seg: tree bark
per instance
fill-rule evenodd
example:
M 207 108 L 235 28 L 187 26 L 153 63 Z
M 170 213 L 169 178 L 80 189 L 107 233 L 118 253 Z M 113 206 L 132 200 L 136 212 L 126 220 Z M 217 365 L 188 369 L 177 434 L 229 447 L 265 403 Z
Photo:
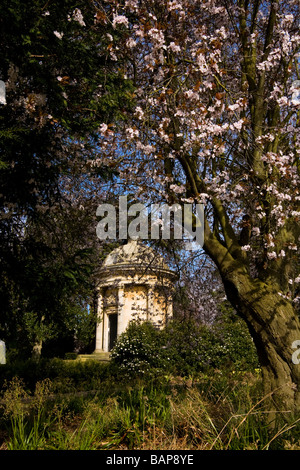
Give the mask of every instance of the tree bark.
M 245 320 L 256 346 L 262 371 L 265 395 L 271 397 L 264 402 L 269 405 L 270 416 L 273 411 L 280 411 L 290 414 L 295 414 L 300 411 L 300 364 L 294 364 L 292 358 L 294 351 L 292 346 L 294 341 L 300 340 L 300 321 L 290 301 L 280 294 L 277 279 L 269 277 L 267 282 L 250 276 L 247 254 L 243 252 L 221 202 L 214 198 L 212 203 L 224 237 L 224 242 L 217 238 L 210 228 L 206 217 L 204 221 L 204 251 L 215 263 L 222 279 L 228 299 L 241 317 Z M 196 197 L 198 196 L 198 186 L 187 163 L 183 167 Z
M 278 294 L 272 287 L 257 279 L 252 279 L 240 263 L 233 263 L 233 266 L 220 270 L 226 293 L 229 300 L 247 324 L 256 346 L 262 371 L 263 383 L 267 409 L 270 414 L 270 418 L 274 419 L 276 412 L 282 412 L 289 418 L 300 412 L 300 364 L 293 364 L 292 357 L 294 350 L 291 346 L 295 340 L 300 340 L 300 322 L 290 302 Z
M 251 279 L 250 276 L 238 271 L 226 273 L 222 276 L 228 298 L 248 325 L 256 346 L 262 370 L 265 395 L 271 395 L 268 403 L 272 402 L 276 410 L 293 413 L 300 412 L 300 365 L 293 363 L 292 356 L 294 351 L 292 347 L 293 342 L 300 339 L 300 322 L 290 302 L 282 297 L 269 286 L 257 279 Z

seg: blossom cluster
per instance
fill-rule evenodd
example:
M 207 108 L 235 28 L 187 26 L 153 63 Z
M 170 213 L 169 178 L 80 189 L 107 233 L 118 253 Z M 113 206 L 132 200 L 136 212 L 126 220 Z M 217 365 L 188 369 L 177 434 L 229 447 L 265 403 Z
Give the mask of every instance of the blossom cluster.
M 118 146 L 127 150 L 119 176 L 132 185 L 136 180 L 138 197 L 165 199 L 172 197 L 181 203 L 192 197 L 187 191 L 187 167 L 195 173 L 199 191 L 191 199 L 205 201 L 209 208 L 217 198 L 226 210 L 233 228 L 238 235 L 243 214 L 250 213 L 252 218 L 251 238 L 241 250 L 255 260 L 265 260 L 265 265 L 283 259 L 291 250 L 288 246 L 297 245 L 298 240 L 291 240 L 291 244 L 280 242 L 282 233 L 287 223 L 299 221 L 299 177 L 296 164 L 300 151 L 297 118 L 300 102 L 300 85 L 294 65 L 299 59 L 299 9 L 295 0 L 278 5 L 272 36 L 266 48 L 270 10 L 261 6 L 256 10 L 241 12 L 237 2 L 233 2 L 229 10 L 224 3 L 217 0 L 194 1 L 186 0 L 163 0 L 157 9 L 156 1 L 146 10 L 138 1 L 126 0 L 123 7 L 109 0 L 112 9 L 112 27 L 126 30 L 124 46 L 110 48 L 118 59 L 125 50 L 132 60 L 123 73 L 136 84 L 134 100 L 135 110 L 123 127 L 123 132 L 115 136 Z M 248 24 L 254 18 L 251 32 L 246 30 L 241 44 L 240 15 L 245 13 Z M 260 102 L 254 90 L 263 83 L 261 116 L 254 113 Z M 105 140 L 108 131 L 102 127 L 101 134 Z

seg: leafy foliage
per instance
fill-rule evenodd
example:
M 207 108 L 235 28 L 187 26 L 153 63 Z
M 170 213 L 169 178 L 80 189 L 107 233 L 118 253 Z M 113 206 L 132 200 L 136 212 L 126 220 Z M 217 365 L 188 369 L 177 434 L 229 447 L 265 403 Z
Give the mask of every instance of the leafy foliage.
M 100 122 L 116 123 L 124 118 L 124 110 L 132 105 L 132 83 L 125 78 L 120 66 L 121 62 L 110 59 L 108 33 L 112 33 L 116 39 L 120 35 L 108 24 L 95 23 L 96 5 L 90 2 L 66 0 L 47 3 L 39 1 L 24 4 L 18 0 L 4 1 L 0 4 L 0 79 L 6 83 L 6 104 L 0 106 L 0 230 L 1 234 L 0 251 L 1 268 L 0 275 L 0 289 L 1 315 L 0 336 L 7 341 L 10 350 L 17 344 L 21 354 L 28 354 L 36 342 L 60 337 L 68 349 L 75 329 L 83 329 L 74 322 L 81 310 L 85 317 L 85 310 L 79 306 L 86 302 L 93 304 L 93 271 L 95 257 L 99 255 L 91 214 L 95 212 L 95 206 L 102 196 L 101 183 L 113 176 L 113 171 L 105 166 L 94 169 L 92 164 L 99 154 L 97 135 Z
M 152 323 L 148 322 L 141 323 L 137 321 L 131 321 L 124 333 L 120 335 L 114 348 L 111 354 L 112 360 L 119 366 L 121 371 L 123 371 L 130 376 L 138 374 L 143 374 L 148 372 L 153 368 L 157 367 L 159 368 L 163 359 L 160 348 L 161 344 L 161 339 L 159 331 L 155 329 Z
M 192 319 L 188 321 L 171 321 L 163 331 L 158 330 L 150 323 L 130 322 L 128 328 L 118 339 L 117 343 L 112 352 L 112 360 L 125 375 L 132 376 L 172 372 L 179 375 L 187 376 L 207 370 L 227 366 L 236 370 L 253 370 L 258 367 L 258 362 L 255 347 L 244 323 L 235 316 L 233 320 L 228 314 L 223 320 L 219 320 L 216 324 L 210 327 L 200 324 Z

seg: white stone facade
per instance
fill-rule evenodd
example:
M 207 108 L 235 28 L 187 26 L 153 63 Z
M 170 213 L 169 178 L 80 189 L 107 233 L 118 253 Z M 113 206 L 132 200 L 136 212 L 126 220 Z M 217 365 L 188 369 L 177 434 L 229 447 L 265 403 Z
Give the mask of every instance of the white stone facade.
M 4 341 L 0 340 L 0 364 L 6 364 L 6 346 Z
M 173 314 L 172 305 L 173 288 L 176 275 L 153 250 L 138 241 L 130 241 L 130 242 L 112 251 L 106 259 L 99 273 L 98 294 L 98 320 L 96 332 L 96 352 L 109 352 L 113 347 L 117 337 L 126 330 L 128 324 L 131 320 L 150 321 L 159 328 L 163 328 Z

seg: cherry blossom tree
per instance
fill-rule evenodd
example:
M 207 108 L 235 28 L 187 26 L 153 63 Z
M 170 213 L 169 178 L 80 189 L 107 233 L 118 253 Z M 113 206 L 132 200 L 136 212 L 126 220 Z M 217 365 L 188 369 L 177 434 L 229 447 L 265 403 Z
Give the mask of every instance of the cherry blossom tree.
M 112 58 L 127 57 L 127 64 L 123 70 L 124 76 L 135 81 L 135 111 L 121 130 L 106 120 L 101 127 L 101 142 L 104 160 L 109 166 L 118 165 L 120 181 L 136 187 L 136 197 L 143 201 L 196 202 L 205 204 L 204 251 L 214 262 L 221 276 L 228 299 L 247 324 L 258 349 L 266 392 L 270 393 L 277 408 L 294 411 L 300 408 L 300 366 L 292 362 L 294 342 L 300 339 L 300 326 L 297 311 L 297 284 L 300 280 L 298 268 L 299 212 L 299 52 L 299 0 L 192 0 L 126 0 L 122 2 L 107 0 L 104 8 L 98 10 L 99 20 L 110 23 L 114 29 L 125 33 L 124 43 L 112 38 L 108 48 Z

